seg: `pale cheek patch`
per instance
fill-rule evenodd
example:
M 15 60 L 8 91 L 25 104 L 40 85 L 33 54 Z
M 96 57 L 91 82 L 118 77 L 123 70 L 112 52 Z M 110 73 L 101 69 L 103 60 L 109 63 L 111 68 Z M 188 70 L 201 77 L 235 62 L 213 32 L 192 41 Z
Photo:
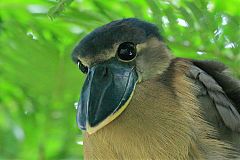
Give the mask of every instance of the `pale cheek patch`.
M 143 81 L 154 77 L 164 72 L 169 65 L 172 58 L 167 48 L 164 43 L 155 38 L 151 38 L 146 42 L 137 46 L 138 54 L 137 59 L 136 57 L 137 70 L 139 74 L 139 75 Z
M 81 57 L 79 55 L 78 59 L 82 62 L 83 65 L 88 67 L 94 64 L 103 62 L 112 58 L 116 56 L 117 49 L 118 45 L 116 43 L 113 47 L 113 48 L 106 50 L 105 50 L 98 54 L 92 57 L 93 56 L 89 56 Z

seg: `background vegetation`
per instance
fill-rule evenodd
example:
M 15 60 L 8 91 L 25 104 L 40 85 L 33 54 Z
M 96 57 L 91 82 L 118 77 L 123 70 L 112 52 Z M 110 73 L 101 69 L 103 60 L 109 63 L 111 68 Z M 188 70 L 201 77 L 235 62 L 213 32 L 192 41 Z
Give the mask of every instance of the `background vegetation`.
M 0 159 L 82 159 L 82 140 L 81 133 L 77 127 L 75 120 L 76 111 L 73 104 L 79 99 L 79 94 L 84 78 L 78 70 L 76 65 L 71 62 L 70 53 L 76 43 L 85 35 L 95 28 L 116 19 L 131 17 L 141 18 L 154 23 L 158 25 L 162 34 L 166 37 L 166 41 L 176 56 L 200 59 L 213 59 L 221 61 L 228 65 L 236 76 L 240 77 L 240 56 L 239 52 L 240 34 L 239 26 L 240 22 L 240 0 L 230 0 L 226 1 L 218 0 L 115 0 L 108 1 L 92 0 L 61 0 L 57 2 L 53 0 L 1 0 L 0 5 Z

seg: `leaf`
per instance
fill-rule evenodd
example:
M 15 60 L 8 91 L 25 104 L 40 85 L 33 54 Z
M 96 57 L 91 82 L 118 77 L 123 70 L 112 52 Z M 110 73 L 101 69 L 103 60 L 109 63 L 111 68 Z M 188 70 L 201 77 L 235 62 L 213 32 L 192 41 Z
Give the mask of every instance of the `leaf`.
M 73 1 L 74 0 L 59 0 L 56 5 L 49 9 L 48 14 L 48 16 L 52 19 L 56 18 L 57 16 L 61 16 L 60 15 Z

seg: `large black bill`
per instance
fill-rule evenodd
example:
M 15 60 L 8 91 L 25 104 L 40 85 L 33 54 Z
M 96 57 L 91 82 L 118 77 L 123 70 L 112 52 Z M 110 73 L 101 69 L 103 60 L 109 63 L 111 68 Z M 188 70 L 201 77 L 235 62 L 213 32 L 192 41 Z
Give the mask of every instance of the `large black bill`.
M 77 122 L 80 129 L 86 130 L 87 126 L 94 127 L 101 123 L 109 117 L 113 115 L 128 101 L 132 94 L 135 88 L 136 82 L 137 84 L 138 79 L 135 67 L 131 66 L 127 63 L 122 62 L 115 60 L 111 60 L 104 63 L 97 64 L 90 68 L 89 72 L 86 79 L 82 89 L 80 100 L 77 113 Z

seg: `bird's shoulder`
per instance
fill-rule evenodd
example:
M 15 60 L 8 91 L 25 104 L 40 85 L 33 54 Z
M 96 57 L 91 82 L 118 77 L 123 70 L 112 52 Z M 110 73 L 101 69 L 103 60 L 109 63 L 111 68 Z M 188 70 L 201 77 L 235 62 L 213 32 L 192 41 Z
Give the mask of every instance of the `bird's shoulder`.
M 213 61 L 202 61 L 189 59 L 177 58 L 173 59 L 169 67 L 172 73 L 171 75 L 184 75 L 193 81 L 193 85 L 197 88 L 198 93 L 196 93 L 196 97 L 201 105 L 200 105 L 203 109 L 206 115 L 206 119 L 211 122 L 215 123 L 218 125 L 226 127 L 235 132 L 240 132 L 240 81 L 231 76 L 227 69 L 225 65 L 219 62 Z

